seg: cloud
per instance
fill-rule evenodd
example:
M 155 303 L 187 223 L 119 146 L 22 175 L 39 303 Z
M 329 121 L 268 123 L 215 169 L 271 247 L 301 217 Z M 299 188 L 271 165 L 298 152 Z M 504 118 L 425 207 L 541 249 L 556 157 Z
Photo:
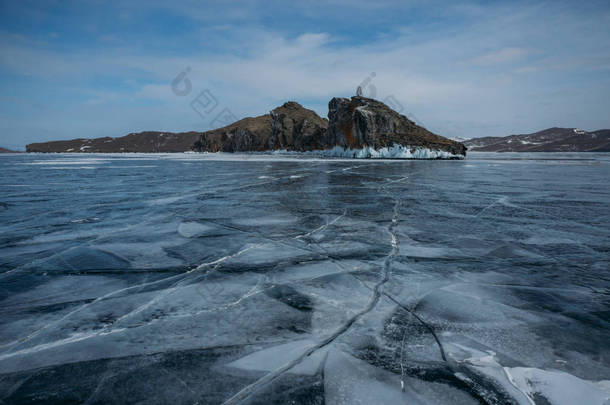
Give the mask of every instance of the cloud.
M 471 60 L 470 62 L 475 65 L 481 65 L 486 66 L 512 62 L 523 59 L 532 53 L 532 50 L 523 48 L 513 47 L 508 47 L 499 50 L 483 54 Z
M 165 83 L 161 84 L 147 84 L 141 87 L 140 90 L 135 93 L 135 97 L 139 98 L 151 100 L 170 101 L 174 100 L 176 96 L 171 90 L 171 87 L 169 83 Z
M 296 38 L 295 42 L 300 45 L 306 48 L 312 48 L 319 47 L 324 44 L 328 42 L 330 38 L 329 34 L 325 33 L 304 33 Z

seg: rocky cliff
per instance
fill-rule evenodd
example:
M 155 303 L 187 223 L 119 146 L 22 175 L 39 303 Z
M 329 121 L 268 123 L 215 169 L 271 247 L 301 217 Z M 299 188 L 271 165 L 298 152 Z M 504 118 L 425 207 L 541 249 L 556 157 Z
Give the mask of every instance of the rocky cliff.
M 348 157 L 351 153 L 359 157 L 389 157 L 456 158 L 464 157 L 466 153 L 466 148 L 463 144 L 435 134 L 417 125 L 406 117 L 396 112 L 380 101 L 359 96 L 348 98 L 333 98 L 329 103 L 329 122 L 328 137 L 330 146 L 338 146 L 346 150 Z
M 205 132 L 201 136 L 194 149 L 198 151 L 217 152 L 235 152 L 283 150 L 306 151 L 324 149 L 326 144 L 325 138 L 328 125 L 327 121 L 319 117 L 314 111 L 304 108 L 300 104 L 291 101 L 273 110 L 268 114 L 252 118 L 245 118 L 225 127 Z
M 232 152 L 255 151 L 262 151 L 267 150 L 268 141 L 270 136 L 271 119 L 269 115 L 245 118 L 225 127 L 212 130 L 202 133 L 193 146 L 193 150 L 201 152 Z
M 282 106 L 275 109 L 270 113 L 272 121 L 270 145 L 270 149 L 288 149 L 298 151 L 308 151 L 325 149 L 328 144 L 328 138 L 327 134 L 328 124 L 328 120 L 320 117 L 312 110 L 306 109 L 296 102 L 287 102 Z
M 607 129 L 589 132 L 575 128 L 561 128 L 555 127 L 529 134 L 511 135 L 504 137 L 492 137 L 474 138 L 464 142 L 472 151 L 507 152 L 610 152 L 610 130 Z

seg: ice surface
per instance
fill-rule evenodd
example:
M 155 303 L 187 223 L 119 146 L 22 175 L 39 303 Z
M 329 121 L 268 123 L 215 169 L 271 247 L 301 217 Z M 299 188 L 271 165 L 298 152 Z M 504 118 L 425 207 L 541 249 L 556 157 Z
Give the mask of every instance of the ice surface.
M 311 340 L 302 340 L 274 346 L 254 353 L 228 364 L 227 366 L 248 370 L 264 371 L 271 372 L 289 363 L 300 356 L 316 343 Z M 320 367 L 326 356 L 327 348 L 325 348 L 315 352 L 305 360 L 288 370 L 288 372 L 298 374 L 314 375 L 319 371 Z
M 403 392 L 399 377 L 395 374 L 373 366 L 340 350 L 331 350 L 324 370 L 325 382 L 326 403 L 334 405 L 367 404 L 429 404 L 440 403 L 463 404 L 476 404 L 473 399 L 455 389 L 441 384 L 423 382 L 414 378 L 405 378 Z
M 495 352 L 489 350 L 485 352 L 475 349 L 456 344 L 448 345 L 449 353 L 457 354 L 458 350 L 468 354 L 472 357 L 467 357 L 463 361 L 493 379 L 507 391 L 511 393 L 513 398 L 523 404 L 536 404 L 543 399 L 552 404 L 564 405 L 579 403 L 606 405 L 610 399 L 610 392 L 608 388 L 609 381 L 592 382 L 584 380 L 562 371 L 552 370 L 545 370 L 529 367 L 505 367 L 500 364 Z
M 200 236 L 205 234 L 215 229 L 214 227 L 209 225 L 203 224 L 196 222 L 184 222 L 179 225 L 178 229 L 178 233 L 186 238 L 191 238 Z
M 610 222 L 610 159 L 605 154 L 471 154 L 466 160 L 438 161 L 324 158 L 318 154 L 226 154 L 14 155 L 0 157 L 0 392 L 0 402 L 9 403 L 224 403 L 299 404 L 412 403 L 416 404 L 607 403 L 610 375 L 608 314 Z M 404 150 L 342 152 L 377 157 L 399 156 Z M 49 170 L 95 166 L 96 170 Z
M 526 393 L 534 404 L 537 397 L 541 396 L 551 403 L 561 405 L 567 405 L 579 403 L 584 403 L 594 405 L 602 405 L 607 404 L 610 399 L 610 390 L 608 390 L 608 384 L 610 381 L 603 381 L 596 384 L 591 382 L 580 379 L 564 372 L 542 370 L 534 368 L 517 367 L 505 369 L 508 376 L 511 380 L 522 392 Z

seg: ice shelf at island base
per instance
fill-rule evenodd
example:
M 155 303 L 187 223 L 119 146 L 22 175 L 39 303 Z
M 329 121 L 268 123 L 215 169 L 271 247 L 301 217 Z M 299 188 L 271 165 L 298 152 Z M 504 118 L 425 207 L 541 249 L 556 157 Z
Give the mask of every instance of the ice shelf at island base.
M 358 158 L 399 159 L 464 159 L 465 156 L 460 154 L 454 154 L 450 152 L 422 147 L 415 147 L 399 145 L 394 144 L 390 147 L 385 147 L 378 149 L 368 146 L 357 149 L 345 148 L 340 146 L 336 146 L 331 149 L 302 152 L 283 150 L 276 150 L 271 153 L 278 154 L 300 154 L 327 157 Z

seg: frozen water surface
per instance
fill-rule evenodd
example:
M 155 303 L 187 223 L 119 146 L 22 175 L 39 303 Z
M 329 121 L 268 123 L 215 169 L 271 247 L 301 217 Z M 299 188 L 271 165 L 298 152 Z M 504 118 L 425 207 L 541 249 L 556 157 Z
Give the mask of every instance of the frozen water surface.
M 290 155 L 175 154 L 165 155 L 8 155 L 0 157 L 0 403 L 347 404 L 608 404 L 610 393 L 610 249 L 610 156 L 606 154 L 470 154 L 464 161 L 349 160 Z

